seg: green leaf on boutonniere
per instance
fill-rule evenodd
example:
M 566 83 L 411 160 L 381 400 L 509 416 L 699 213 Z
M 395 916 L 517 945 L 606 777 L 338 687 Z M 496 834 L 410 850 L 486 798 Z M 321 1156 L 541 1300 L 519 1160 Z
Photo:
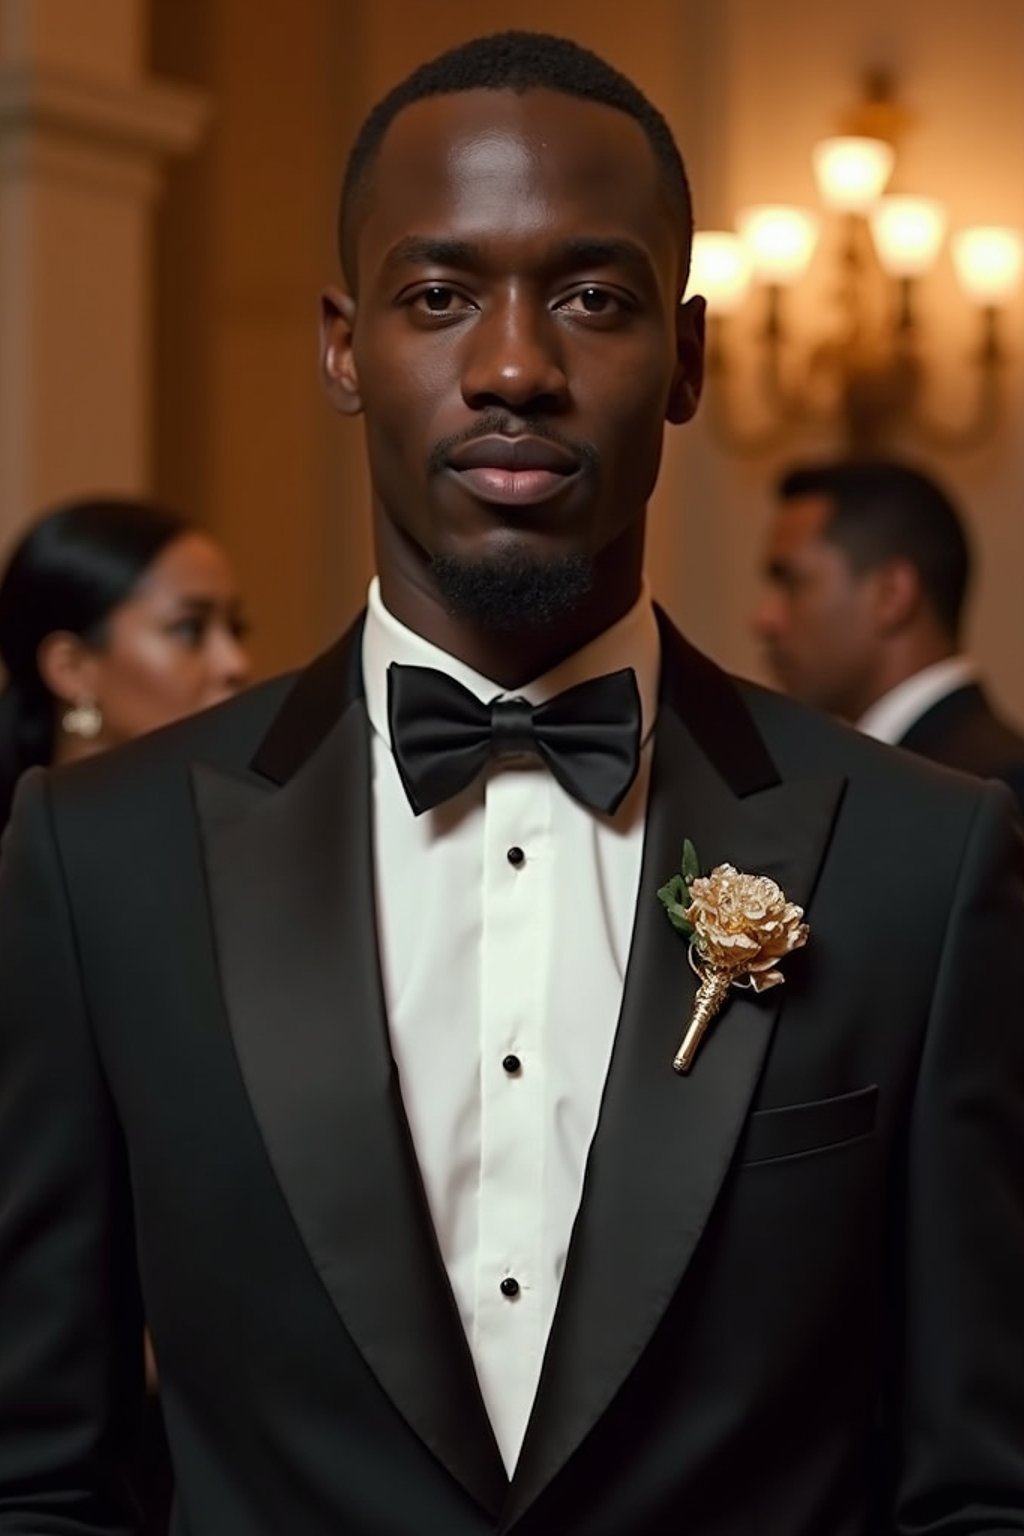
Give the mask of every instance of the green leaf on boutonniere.
M 690 886 L 700 873 L 699 860 L 694 845 L 690 839 L 685 839 L 681 863 L 681 873 L 675 874 L 656 894 L 664 906 L 669 920 L 676 929 L 688 938 L 693 936 L 694 928 L 685 915 L 691 904 Z
M 658 898 L 664 906 L 669 920 L 676 929 L 688 936 L 692 933 L 692 926 L 684 915 L 690 904 L 688 888 L 681 873 L 671 877 L 669 882 L 658 890 Z

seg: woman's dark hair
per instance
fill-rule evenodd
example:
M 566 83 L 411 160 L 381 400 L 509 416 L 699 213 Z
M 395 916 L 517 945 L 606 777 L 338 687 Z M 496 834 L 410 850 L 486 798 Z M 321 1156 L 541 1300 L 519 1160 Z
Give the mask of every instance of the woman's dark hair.
M 0 579 L 0 659 L 7 678 L 0 694 L 0 829 L 6 823 L 17 779 L 30 766 L 49 763 L 53 754 L 54 700 L 38 670 L 38 652 L 45 637 L 58 631 L 71 632 L 91 644 L 102 643 L 105 620 L 133 592 L 143 574 L 167 545 L 190 530 L 188 524 L 176 514 L 150 504 L 123 499 L 98 499 L 68 503 L 53 509 L 36 521 L 14 549 Z

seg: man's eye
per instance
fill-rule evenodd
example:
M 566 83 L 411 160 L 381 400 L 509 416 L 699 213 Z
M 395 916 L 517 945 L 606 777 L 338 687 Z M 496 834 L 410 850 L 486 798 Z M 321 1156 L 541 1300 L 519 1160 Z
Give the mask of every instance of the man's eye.
M 604 289 L 591 286 L 583 289 L 569 298 L 562 307 L 570 312 L 594 315 L 605 315 L 617 312 L 621 305 L 614 295 Z
M 418 298 L 423 307 L 430 313 L 439 314 L 450 313 L 456 306 L 456 295 L 452 289 L 443 285 L 434 285 L 422 291 Z

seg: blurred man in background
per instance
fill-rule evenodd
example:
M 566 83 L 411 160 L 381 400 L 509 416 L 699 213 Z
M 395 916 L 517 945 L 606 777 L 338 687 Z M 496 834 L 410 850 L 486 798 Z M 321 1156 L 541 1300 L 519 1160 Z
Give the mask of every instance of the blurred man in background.
M 972 663 L 961 649 L 963 611 L 971 573 L 969 548 L 960 517 L 946 493 L 929 476 L 899 463 L 883 462 L 837 462 L 793 469 L 782 477 L 764 563 L 766 590 L 754 622 L 778 685 L 796 697 L 854 723 L 867 734 L 966 772 L 1006 781 L 1024 810 L 1024 738 L 993 710 Z

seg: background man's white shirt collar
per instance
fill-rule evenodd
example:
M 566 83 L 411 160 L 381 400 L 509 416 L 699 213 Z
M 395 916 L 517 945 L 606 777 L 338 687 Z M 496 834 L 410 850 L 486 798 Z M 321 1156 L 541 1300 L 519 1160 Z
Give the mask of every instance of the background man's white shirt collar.
M 947 658 L 924 669 L 899 684 L 872 705 L 857 723 L 858 729 L 877 740 L 893 745 L 898 744 L 917 721 L 939 701 L 976 678 L 976 668 L 968 657 L 960 655 Z

